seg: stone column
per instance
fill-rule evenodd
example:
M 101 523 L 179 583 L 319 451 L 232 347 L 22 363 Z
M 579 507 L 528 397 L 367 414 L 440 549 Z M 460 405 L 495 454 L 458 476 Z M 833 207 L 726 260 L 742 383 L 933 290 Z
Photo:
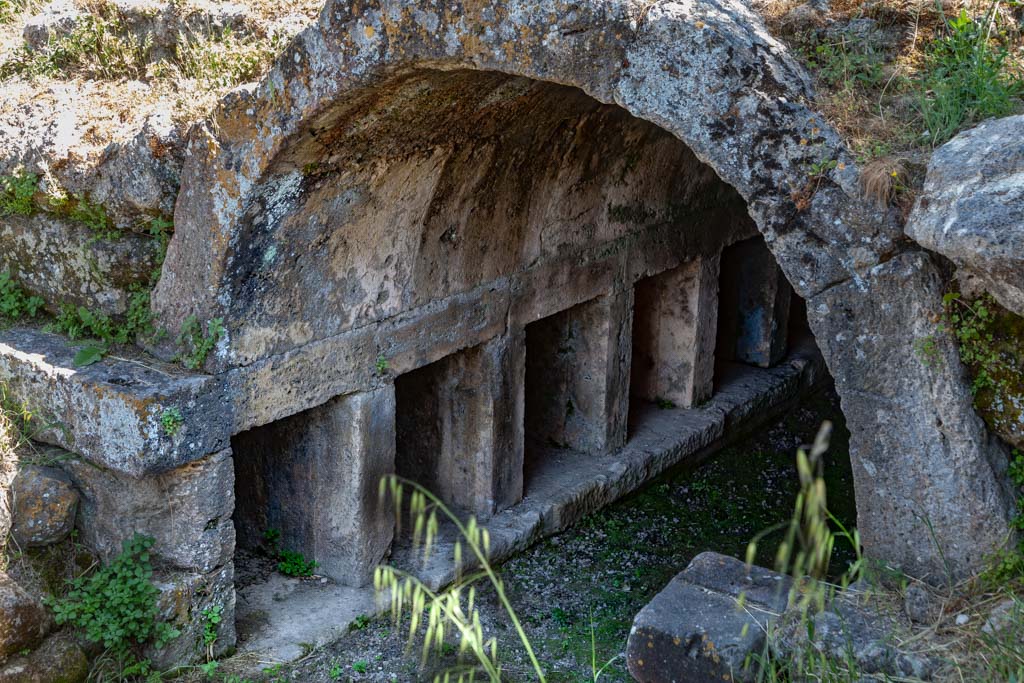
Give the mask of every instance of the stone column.
M 398 473 L 423 485 L 458 511 L 485 517 L 520 501 L 523 490 L 523 431 L 524 341 L 522 330 L 454 354 L 396 379 L 397 398 L 398 448 L 396 464 Z
M 389 386 L 338 397 L 323 405 L 234 437 L 237 488 L 236 521 L 240 544 L 251 547 L 260 544 L 263 532 L 268 529 L 280 530 L 280 547 L 297 551 L 319 563 L 318 571 L 344 584 L 359 586 L 371 581 L 374 568 L 384 556 L 392 540 L 394 524 L 393 506 L 378 499 L 380 477 L 395 470 L 395 405 L 394 386 Z
M 718 341 L 720 357 L 768 368 L 783 359 L 787 349 L 788 319 L 792 290 L 782 271 L 761 237 L 740 242 L 727 248 L 722 254 L 719 316 L 720 322 Z
M 531 438 L 555 446 L 597 453 L 609 452 L 623 445 L 626 439 L 633 302 L 633 292 L 631 288 L 625 291 L 616 291 L 527 325 L 527 360 L 526 428 Z
M 695 259 L 676 268 L 640 281 L 636 284 L 632 346 L 631 394 L 650 401 L 667 400 L 687 409 L 711 397 L 713 386 L 718 308 L 719 257 L 715 255 Z

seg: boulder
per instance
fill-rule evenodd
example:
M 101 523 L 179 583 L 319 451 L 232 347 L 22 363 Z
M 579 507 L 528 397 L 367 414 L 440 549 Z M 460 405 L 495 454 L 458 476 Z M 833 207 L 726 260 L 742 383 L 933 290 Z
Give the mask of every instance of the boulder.
M 924 188 L 906 225 L 906 234 L 926 248 L 940 253 L 981 280 L 987 289 L 1003 306 L 1019 315 L 1024 315 L 1024 115 L 988 121 L 955 137 L 936 151 L 930 162 Z
M 44 638 L 52 624 L 51 620 L 43 605 L 17 584 L 6 574 L 0 572 L 0 661 L 27 648 L 32 648 Z
M 677 681 L 753 681 L 757 673 L 757 657 L 766 651 L 765 633 L 772 618 L 786 608 L 791 583 L 789 577 L 758 567 L 748 567 L 738 559 L 706 551 L 695 558 L 687 568 L 673 579 L 635 618 L 627 644 L 627 664 L 632 677 L 643 683 L 669 683 Z
M 68 475 L 58 469 L 30 465 L 22 468 L 13 481 L 11 493 L 13 502 L 13 520 L 12 533 L 17 544 L 22 547 L 39 547 L 54 544 L 64 539 L 73 529 L 79 496 Z
M 0 683 L 78 683 L 85 680 L 88 674 L 88 659 L 72 636 L 65 632 L 60 632 L 50 637 L 38 648 L 30 653 L 12 658 L 0 667 Z

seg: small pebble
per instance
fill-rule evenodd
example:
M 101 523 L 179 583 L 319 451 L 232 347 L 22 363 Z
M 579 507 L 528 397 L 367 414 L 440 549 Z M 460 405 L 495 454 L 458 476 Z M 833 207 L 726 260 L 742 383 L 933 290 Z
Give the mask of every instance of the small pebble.
M 965 624 L 969 621 L 970 617 L 965 614 L 958 614 L 955 620 L 956 624 L 961 626 Z

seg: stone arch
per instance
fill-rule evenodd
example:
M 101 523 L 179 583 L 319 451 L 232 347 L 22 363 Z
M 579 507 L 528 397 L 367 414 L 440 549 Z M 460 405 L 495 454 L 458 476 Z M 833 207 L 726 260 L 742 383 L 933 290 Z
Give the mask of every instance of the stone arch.
M 264 282 L 239 276 L 254 210 L 271 222 L 289 211 L 319 159 L 315 149 L 331 145 L 319 138 L 348 121 L 380 122 L 396 86 L 422 73 L 492 72 L 576 88 L 597 102 L 614 105 L 676 137 L 737 192 L 795 289 L 808 301 L 812 326 L 835 378 L 851 424 L 862 532 L 870 550 L 918 575 L 941 575 L 943 554 L 958 575 L 977 567 L 982 550 L 995 548 L 1007 536 L 1008 495 L 998 476 L 1001 453 L 972 412 L 953 344 L 939 337 L 940 359 L 924 363 L 910 351 L 915 339 L 933 332 L 926 321 L 939 296 L 938 272 L 928 256 L 901 244 L 899 224 L 858 197 L 858 173 L 836 132 L 804 103 L 812 94 L 805 74 L 742 3 L 728 0 L 529 2 L 408 3 L 384 0 L 354 2 L 329 1 L 318 23 L 300 35 L 258 87 L 233 92 L 209 121 L 193 130 L 164 273 L 152 299 L 161 324 L 173 330 L 192 314 L 200 320 L 225 317 L 228 332 L 206 369 L 224 376 L 229 389 L 253 394 L 248 378 L 259 363 L 283 363 L 288 350 L 257 342 L 258 330 L 240 347 L 239 291 L 258 299 Z M 927 543 L 925 518 L 951 543 L 941 553 Z M 817 161 L 836 162 L 823 178 L 810 178 L 807 170 Z M 246 416 L 235 421 L 246 427 L 260 420 Z

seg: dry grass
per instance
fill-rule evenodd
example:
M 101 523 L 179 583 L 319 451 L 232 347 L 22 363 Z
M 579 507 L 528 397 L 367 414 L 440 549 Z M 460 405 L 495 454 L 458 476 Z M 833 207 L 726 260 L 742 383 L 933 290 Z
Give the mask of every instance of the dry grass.
M 52 64 L 44 64 L 45 69 L 28 68 L 1 81 L 4 95 L 0 100 L 0 124 L 21 129 L 33 109 L 43 117 L 59 111 L 74 118 L 76 131 L 84 131 L 85 149 L 76 151 L 88 157 L 99 154 L 111 142 L 123 140 L 138 131 L 146 117 L 157 112 L 168 113 L 183 127 L 207 114 L 227 91 L 246 81 L 258 80 L 296 31 L 314 21 L 323 5 L 323 0 L 283 0 L 279 2 L 244 0 L 234 3 L 246 8 L 245 34 L 215 29 L 179 36 L 179 46 L 171 59 L 132 48 L 134 37 L 118 30 L 116 16 L 106 0 L 76 0 L 76 4 L 111 28 L 110 37 L 102 48 L 115 54 L 83 54 L 72 63 L 55 70 Z M 23 4 L 25 8 L 6 24 L 0 24 L 0 65 L 14 59 L 25 59 L 21 34 L 26 21 L 43 6 L 39 0 L 11 0 Z M 193 16 L 215 4 L 198 0 L 174 3 L 174 10 L 182 17 Z

